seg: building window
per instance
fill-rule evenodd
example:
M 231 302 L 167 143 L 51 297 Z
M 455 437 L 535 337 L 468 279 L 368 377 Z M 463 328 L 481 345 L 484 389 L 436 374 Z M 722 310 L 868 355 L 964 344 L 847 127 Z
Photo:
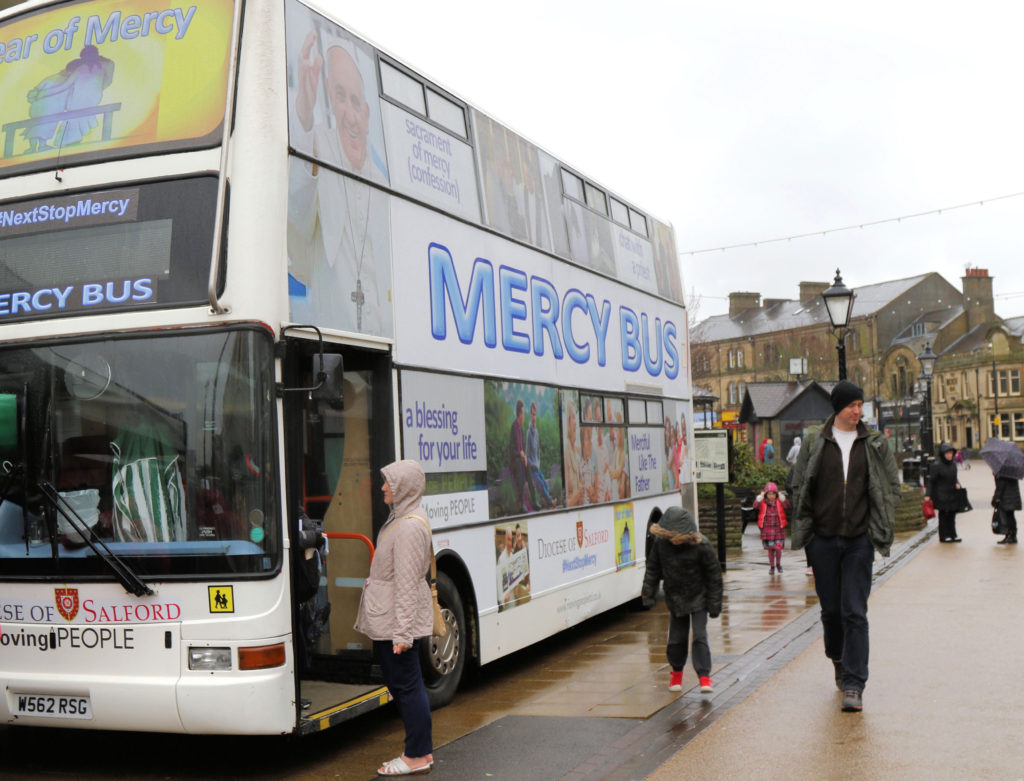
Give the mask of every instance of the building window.
M 1020 395 L 1020 370 L 1016 369 L 1008 370 L 1003 369 L 996 372 L 990 372 L 990 395 L 995 395 L 995 381 L 997 376 L 999 381 L 998 392 L 999 396 Z
M 1016 440 L 1024 440 L 1024 413 L 1013 413 L 1013 438 Z
M 1011 439 L 1011 415 L 1004 414 L 1000 416 L 1000 425 L 997 426 L 995 422 L 996 415 L 989 415 L 990 431 L 990 436 L 993 436 L 1008 440 Z
M 741 348 L 736 351 L 736 363 L 737 367 L 742 368 L 744 365 L 744 352 Z
M 737 403 L 737 388 L 735 383 L 731 382 L 728 385 L 728 394 L 729 404 L 734 405 Z
M 859 342 L 859 329 L 851 328 L 848 332 L 845 341 L 846 350 L 852 355 L 856 355 L 860 353 Z
M 734 350 L 730 349 L 728 352 L 728 366 L 731 370 L 736 367 L 736 359 Z

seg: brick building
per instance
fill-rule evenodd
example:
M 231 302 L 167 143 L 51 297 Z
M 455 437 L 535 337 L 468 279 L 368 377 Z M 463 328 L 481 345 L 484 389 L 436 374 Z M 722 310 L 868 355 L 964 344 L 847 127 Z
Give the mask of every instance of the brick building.
M 947 440 L 960 447 L 976 447 L 994 431 L 996 402 L 1000 411 L 999 430 L 1005 438 L 1024 441 L 1024 399 L 1021 395 L 1021 370 L 1024 366 L 1021 336 L 1024 332 L 1024 317 L 1003 321 L 994 312 L 992 278 L 985 269 L 967 269 L 959 290 L 935 272 L 854 288 L 855 296 L 846 347 L 847 376 L 863 388 L 877 424 L 901 444 L 906 440 L 917 442 L 921 424 L 920 363 L 917 357 L 929 344 L 937 355 L 932 400 L 934 441 Z M 730 314 L 708 318 L 697 325 L 690 339 L 694 381 L 719 397 L 723 420 L 737 420 L 750 383 L 836 380 L 837 374 L 836 338 L 831 327 L 821 294 L 830 284 L 825 282 L 800 282 L 798 299 L 761 298 L 759 292 L 730 293 Z

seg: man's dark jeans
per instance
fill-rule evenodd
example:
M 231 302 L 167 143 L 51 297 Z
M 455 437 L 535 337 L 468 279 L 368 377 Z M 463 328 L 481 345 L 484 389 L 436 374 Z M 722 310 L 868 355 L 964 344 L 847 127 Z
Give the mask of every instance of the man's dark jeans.
M 845 673 L 842 686 L 844 690 L 863 690 L 868 677 L 869 637 L 867 613 L 867 605 L 871 587 L 874 550 L 866 534 L 852 538 L 815 536 L 807 546 L 808 560 L 814 572 L 815 586 L 820 605 L 824 636 L 825 653 L 831 659 L 842 663 Z

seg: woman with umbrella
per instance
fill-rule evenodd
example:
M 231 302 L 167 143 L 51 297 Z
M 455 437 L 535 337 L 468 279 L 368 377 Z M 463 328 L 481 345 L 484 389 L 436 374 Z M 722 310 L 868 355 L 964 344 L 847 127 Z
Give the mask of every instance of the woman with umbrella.
M 961 487 L 957 478 L 957 468 L 953 460 L 956 449 L 949 443 L 944 442 L 940 444 L 938 461 L 932 464 L 926 482 L 927 499 L 931 498 L 938 515 L 938 535 L 941 543 L 962 542 L 956 532 L 956 512 L 961 509 L 956 493 Z
M 1017 526 L 1013 511 L 1022 509 L 1021 496 L 1018 482 L 1024 475 L 1024 454 L 1016 444 L 991 437 L 981 451 L 981 455 L 992 470 L 995 480 L 995 490 L 992 500 L 992 505 L 1000 515 L 1006 535 L 996 544 L 1017 544 Z
M 1000 514 L 1003 520 L 1003 525 L 1005 529 L 1005 536 L 996 542 L 998 544 L 1017 544 L 1017 525 L 1013 511 L 1021 509 L 1021 496 L 1017 478 L 995 475 L 995 490 L 992 501 L 992 505 Z

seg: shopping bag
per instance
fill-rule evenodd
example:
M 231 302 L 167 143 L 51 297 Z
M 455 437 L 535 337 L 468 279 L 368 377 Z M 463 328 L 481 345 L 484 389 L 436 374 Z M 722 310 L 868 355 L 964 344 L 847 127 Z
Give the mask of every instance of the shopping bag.
M 967 512 L 972 510 L 973 508 L 970 502 L 965 488 L 955 489 L 955 498 L 957 505 L 957 512 Z
M 931 499 L 926 499 L 922 501 L 922 511 L 925 519 L 927 520 L 935 517 L 935 510 L 934 505 Z
M 1004 535 L 1008 532 L 1006 524 L 1001 513 L 997 510 L 995 510 L 992 516 L 991 527 L 993 534 L 1000 535 Z

